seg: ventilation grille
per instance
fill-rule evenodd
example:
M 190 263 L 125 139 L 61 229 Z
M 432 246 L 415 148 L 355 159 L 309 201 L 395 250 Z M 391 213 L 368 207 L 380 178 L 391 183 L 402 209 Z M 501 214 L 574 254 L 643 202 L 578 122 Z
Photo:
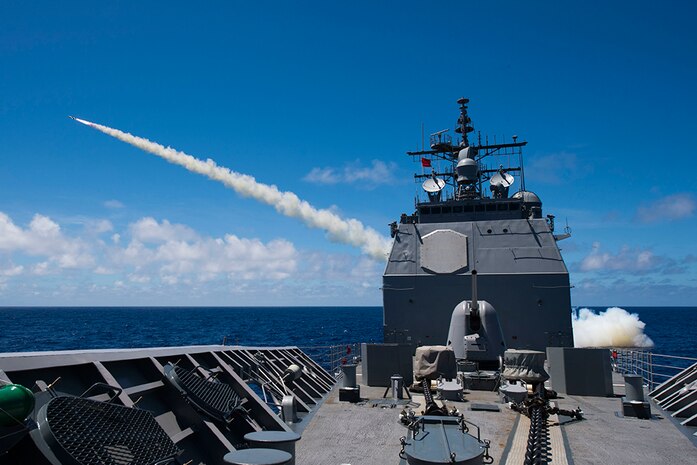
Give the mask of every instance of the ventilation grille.
M 171 462 L 178 453 L 177 447 L 156 421 L 149 411 L 81 398 L 60 396 L 53 399 L 46 405 L 44 422 L 48 423 L 49 428 L 43 428 L 42 435 L 56 455 L 66 457 L 79 465 L 101 465 L 162 464 Z M 63 451 L 57 450 L 51 443 L 57 443 Z
M 182 390 L 184 390 L 192 401 L 207 413 L 215 418 L 222 420 L 228 420 L 233 412 L 242 406 L 244 399 L 239 396 L 230 385 L 209 379 L 204 379 L 195 372 L 195 369 L 190 371 L 178 366 L 174 366 L 173 369 L 177 377 L 170 377 L 170 379 L 178 384 Z

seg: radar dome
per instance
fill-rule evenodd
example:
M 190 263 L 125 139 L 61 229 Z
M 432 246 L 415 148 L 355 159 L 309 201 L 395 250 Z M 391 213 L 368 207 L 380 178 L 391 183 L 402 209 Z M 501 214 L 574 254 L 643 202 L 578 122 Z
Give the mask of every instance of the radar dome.
M 521 199 L 526 203 L 537 204 L 541 205 L 542 203 L 539 197 L 535 193 L 528 191 L 519 191 L 514 194 L 511 198 L 517 199 Z
M 457 175 L 457 183 L 472 183 L 477 181 L 478 177 L 478 164 L 474 159 L 470 158 L 464 158 L 459 160 L 456 167 Z
M 468 146 L 460 150 L 458 154 L 458 160 L 462 160 L 467 158 L 474 159 L 477 153 L 476 149 L 472 147 Z

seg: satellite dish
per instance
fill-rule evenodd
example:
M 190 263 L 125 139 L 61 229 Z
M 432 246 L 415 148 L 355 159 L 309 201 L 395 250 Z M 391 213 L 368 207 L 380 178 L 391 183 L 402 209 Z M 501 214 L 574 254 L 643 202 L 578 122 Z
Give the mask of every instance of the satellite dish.
M 492 187 L 503 188 L 507 188 L 511 186 L 514 181 L 514 177 L 508 173 L 500 171 L 494 174 L 490 180 L 490 184 Z
M 422 186 L 425 191 L 430 194 L 439 192 L 445 187 L 445 182 L 442 178 L 433 177 L 423 182 Z

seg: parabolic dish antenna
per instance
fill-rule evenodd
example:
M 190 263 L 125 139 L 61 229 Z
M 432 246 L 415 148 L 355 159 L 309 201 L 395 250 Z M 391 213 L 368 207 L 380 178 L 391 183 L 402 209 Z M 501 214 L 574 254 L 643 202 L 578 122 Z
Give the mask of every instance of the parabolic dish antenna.
M 507 188 L 511 186 L 514 181 L 514 177 L 508 173 L 503 172 L 499 171 L 491 177 L 490 182 L 491 187 L 503 188 Z
M 433 177 L 423 182 L 422 186 L 424 190 L 428 193 L 436 193 L 442 190 L 445 186 L 445 182 L 442 178 Z

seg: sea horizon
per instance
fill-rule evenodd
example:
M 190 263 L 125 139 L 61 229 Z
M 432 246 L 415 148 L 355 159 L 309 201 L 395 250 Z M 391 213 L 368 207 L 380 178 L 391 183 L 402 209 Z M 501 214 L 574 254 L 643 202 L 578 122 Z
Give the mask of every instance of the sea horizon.
M 182 309 L 217 308 L 238 308 L 253 309 L 276 308 L 336 308 L 340 309 L 355 308 L 382 308 L 382 305 L 275 305 L 0 305 L 0 309 L 39 308 L 51 309 L 90 308 L 131 308 L 135 309 L 148 308 Z M 663 309 L 678 308 L 683 309 L 688 308 L 697 309 L 697 305 L 621 305 L 610 304 L 606 305 L 572 305 L 571 310 L 583 308 L 595 309 L 604 308 L 612 308 L 617 307 L 626 309 L 629 308 L 642 308 Z

